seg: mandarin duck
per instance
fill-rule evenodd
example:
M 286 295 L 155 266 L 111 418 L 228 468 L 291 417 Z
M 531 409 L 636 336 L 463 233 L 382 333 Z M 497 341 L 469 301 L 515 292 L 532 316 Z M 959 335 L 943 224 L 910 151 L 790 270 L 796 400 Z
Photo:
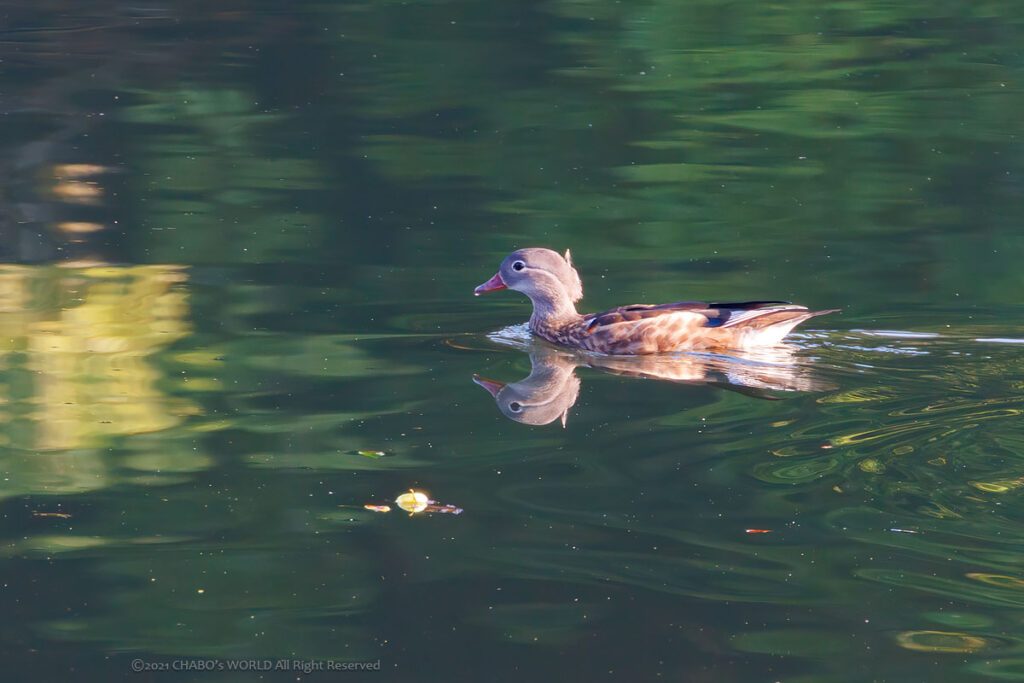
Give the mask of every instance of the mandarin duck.
M 632 355 L 716 349 L 744 350 L 778 344 L 797 325 L 813 317 L 833 312 L 840 309 L 809 311 L 806 307 L 781 301 L 758 301 L 731 303 L 678 302 L 657 305 L 633 304 L 599 313 L 580 315 L 574 305 L 583 297 L 582 284 L 567 249 L 564 257 L 547 248 L 525 248 L 513 252 L 505 258 L 496 275 L 473 290 L 476 295 L 508 288 L 525 294 L 532 300 L 533 310 L 529 323 L 530 332 L 552 343 L 608 355 Z

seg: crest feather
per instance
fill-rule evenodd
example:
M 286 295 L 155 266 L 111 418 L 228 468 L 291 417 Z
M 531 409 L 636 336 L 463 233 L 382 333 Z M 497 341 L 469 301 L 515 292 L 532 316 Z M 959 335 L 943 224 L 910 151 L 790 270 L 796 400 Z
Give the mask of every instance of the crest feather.
M 564 259 L 569 268 L 569 278 L 565 285 L 570 298 L 573 303 L 578 302 L 583 296 L 582 282 L 578 273 L 572 265 L 571 254 L 570 249 L 565 250 Z

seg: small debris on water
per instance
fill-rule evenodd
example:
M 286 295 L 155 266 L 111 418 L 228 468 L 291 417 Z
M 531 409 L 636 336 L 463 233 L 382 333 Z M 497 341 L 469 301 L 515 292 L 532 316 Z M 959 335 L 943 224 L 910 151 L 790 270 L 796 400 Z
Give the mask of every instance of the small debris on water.
M 426 512 L 459 515 L 464 510 L 449 504 L 439 504 L 430 498 L 427 493 L 411 489 L 407 492 L 401 494 L 394 500 L 397 506 L 411 515 Z M 370 504 L 364 504 L 363 508 L 370 511 L 382 513 L 390 512 L 392 508 L 388 505 Z M 356 507 L 347 505 L 341 505 L 338 507 Z

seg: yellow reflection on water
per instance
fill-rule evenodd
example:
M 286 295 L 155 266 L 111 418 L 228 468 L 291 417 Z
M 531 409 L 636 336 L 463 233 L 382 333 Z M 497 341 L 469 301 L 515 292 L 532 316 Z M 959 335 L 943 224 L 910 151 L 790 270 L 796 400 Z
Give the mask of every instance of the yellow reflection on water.
M 961 653 L 977 651 L 988 646 L 988 642 L 983 638 L 962 633 L 927 630 L 921 631 L 910 631 L 898 634 L 897 639 L 898 644 L 907 649 L 919 651 L 934 652 Z
M 165 374 L 153 361 L 153 356 L 190 332 L 188 300 L 182 284 L 188 277 L 182 266 L 166 265 L 131 266 L 89 265 L 77 267 L 0 265 L 0 444 L 4 470 L 24 473 L 18 491 L 36 490 L 63 491 L 102 487 L 106 469 L 95 454 L 80 450 L 108 446 L 115 436 L 159 431 L 180 423 L 185 416 L 198 412 L 193 404 L 184 398 L 167 395 L 160 386 Z
M 1012 479 L 1000 479 L 987 482 L 973 481 L 968 482 L 971 486 L 983 491 L 994 493 L 1003 493 L 1024 486 L 1024 478 L 1014 478 Z
M 112 171 L 107 167 L 90 164 L 57 164 L 52 168 L 53 178 L 52 193 L 58 199 L 65 202 L 84 204 L 98 204 L 106 192 L 98 181 L 88 179 Z
M 1002 587 L 1011 588 L 1024 589 L 1024 580 L 1016 577 L 986 573 L 971 572 L 966 574 L 967 577 L 973 579 L 986 583 Z
M 102 224 L 92 222 L 72 221 L 56 223 L 55 227 L 62 232 L 74 235 L 86 234 L 100 231 L 106 227 Z

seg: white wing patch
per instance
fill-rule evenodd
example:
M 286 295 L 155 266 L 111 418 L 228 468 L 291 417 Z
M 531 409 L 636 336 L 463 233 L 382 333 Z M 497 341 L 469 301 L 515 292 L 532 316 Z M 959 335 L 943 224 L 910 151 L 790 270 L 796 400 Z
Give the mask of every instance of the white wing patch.
M 807 307 L 787 305 L 779 307 L 755 309 L 750 310 L 737 314 L 731 316 L 721 327 L 733 327 L 763 316 L 778 313 L 784 311 L 791 311 L 795 313 L 801 311 L 806 311 Z

